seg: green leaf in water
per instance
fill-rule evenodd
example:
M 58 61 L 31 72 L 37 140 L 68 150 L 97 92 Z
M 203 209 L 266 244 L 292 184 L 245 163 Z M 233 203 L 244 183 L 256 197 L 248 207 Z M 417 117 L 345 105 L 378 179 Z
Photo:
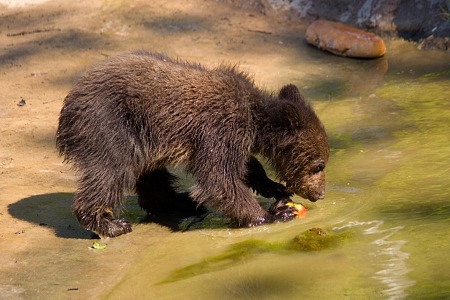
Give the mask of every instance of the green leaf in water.
M 106 249 L 106 245 L 101 245 L 96 241 L 94 241 L 91 247 L 93 249 L 99 250 L 103 250 Z

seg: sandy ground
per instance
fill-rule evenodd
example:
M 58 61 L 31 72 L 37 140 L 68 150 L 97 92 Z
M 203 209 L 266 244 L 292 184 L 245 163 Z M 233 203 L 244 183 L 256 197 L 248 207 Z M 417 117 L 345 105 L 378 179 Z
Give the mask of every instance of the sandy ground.
M 17 282 L 29 279 L 23 274 L 28 267 L 39 266 L 37 253 L 50 253 L 57 258 L 71 247 L 79 247 L 75 240 L 89 238 L 89 234 L 78 225 L 70 211 L 70 204 L 75 188 L 75 175 L 57 154 L 54 144 L 58 115 L 64 98 L 77 76 L 90 65 L 107 57 L 127 50 L 138 49 L 154 50 L 212 65 L 225 61 L 240 64 L 245 68 L 251 69 L 257 78 L 269 88 L 274 88 L 267 79 L 278 74 L 267 74 L 263 61 L 279 59 L 280 45 L 302 43 L 301 34 L 305 29 L 302 25 L 281 23 L 258 14 L 237 10 L 214 1 L 193 0 L 175 1 L 154 0 L 150 1 L 54 1 L 0 1 L 0 248 L 0 298 L 20 295 L 23 291 L 17 287 Z M 104 276 L 105 284 L 111 283 L 118 278 Z M 105 288 L 97 285 L 98 290 Z M 91 290 L 91 296 L 97 294 Z

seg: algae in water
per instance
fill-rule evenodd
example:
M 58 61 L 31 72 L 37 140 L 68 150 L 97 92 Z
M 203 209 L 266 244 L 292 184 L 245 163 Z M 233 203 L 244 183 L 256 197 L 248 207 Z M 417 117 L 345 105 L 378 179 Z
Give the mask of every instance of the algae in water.
M 172 274 L 158 284 L 163 284 L 186 279 L 196 276 L 225 269 L 236 265 L 243 260 L 263 253 L 284 254 L 291 254 L 300 252 L 304 252 L 325 250 L 339 245 L 347 241 L 353 235 L 350 231 L 338 232 L 327 232 L 318 228 L 313 228 L 298 235 L 286 242 L 274 242 L 274 243 L 253 239 L 248 240 L 231 245 L 225 253 L 215 256 L 207 258 L 198 263 L 190 265 L 186 267 L 175 270 Z

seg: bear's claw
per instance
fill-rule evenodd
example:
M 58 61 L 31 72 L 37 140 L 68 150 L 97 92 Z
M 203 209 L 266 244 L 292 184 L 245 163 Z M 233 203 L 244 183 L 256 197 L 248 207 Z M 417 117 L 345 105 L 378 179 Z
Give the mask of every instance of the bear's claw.
M 289 200 L 291 199 L 281 199 L 272 204 L 270 208 L 269 209 L 269 213 L 271 213 L 275 218 L 277 220 L 285 222 L 294 219 L 296 216 L 295 211 L 295 207 L 286 204 L 293 201 Z
M 132 230 L 131 224 L 128 221 L 124 219 L 104 219 L 106 222 L 101 227 L 96 229 L 97 230 L 93 230 L 95 233 L 101 237 L 110 237 L 110 238 L 114 237 L 131 232 Z

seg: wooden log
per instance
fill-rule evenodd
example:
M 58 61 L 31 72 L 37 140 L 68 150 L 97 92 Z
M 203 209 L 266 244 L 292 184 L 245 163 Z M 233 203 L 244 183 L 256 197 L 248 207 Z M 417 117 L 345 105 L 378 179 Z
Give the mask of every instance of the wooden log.
M 377 35 L 367 32 L 339 23 L 323 20 L 317 20 L 310 25 L 307 29 L 305 37 L 308 43 L 321 49 L 337 55 L 359 58 L 376 58 L 384 55 L 386 51 L 385 45 L 382 39 Z

